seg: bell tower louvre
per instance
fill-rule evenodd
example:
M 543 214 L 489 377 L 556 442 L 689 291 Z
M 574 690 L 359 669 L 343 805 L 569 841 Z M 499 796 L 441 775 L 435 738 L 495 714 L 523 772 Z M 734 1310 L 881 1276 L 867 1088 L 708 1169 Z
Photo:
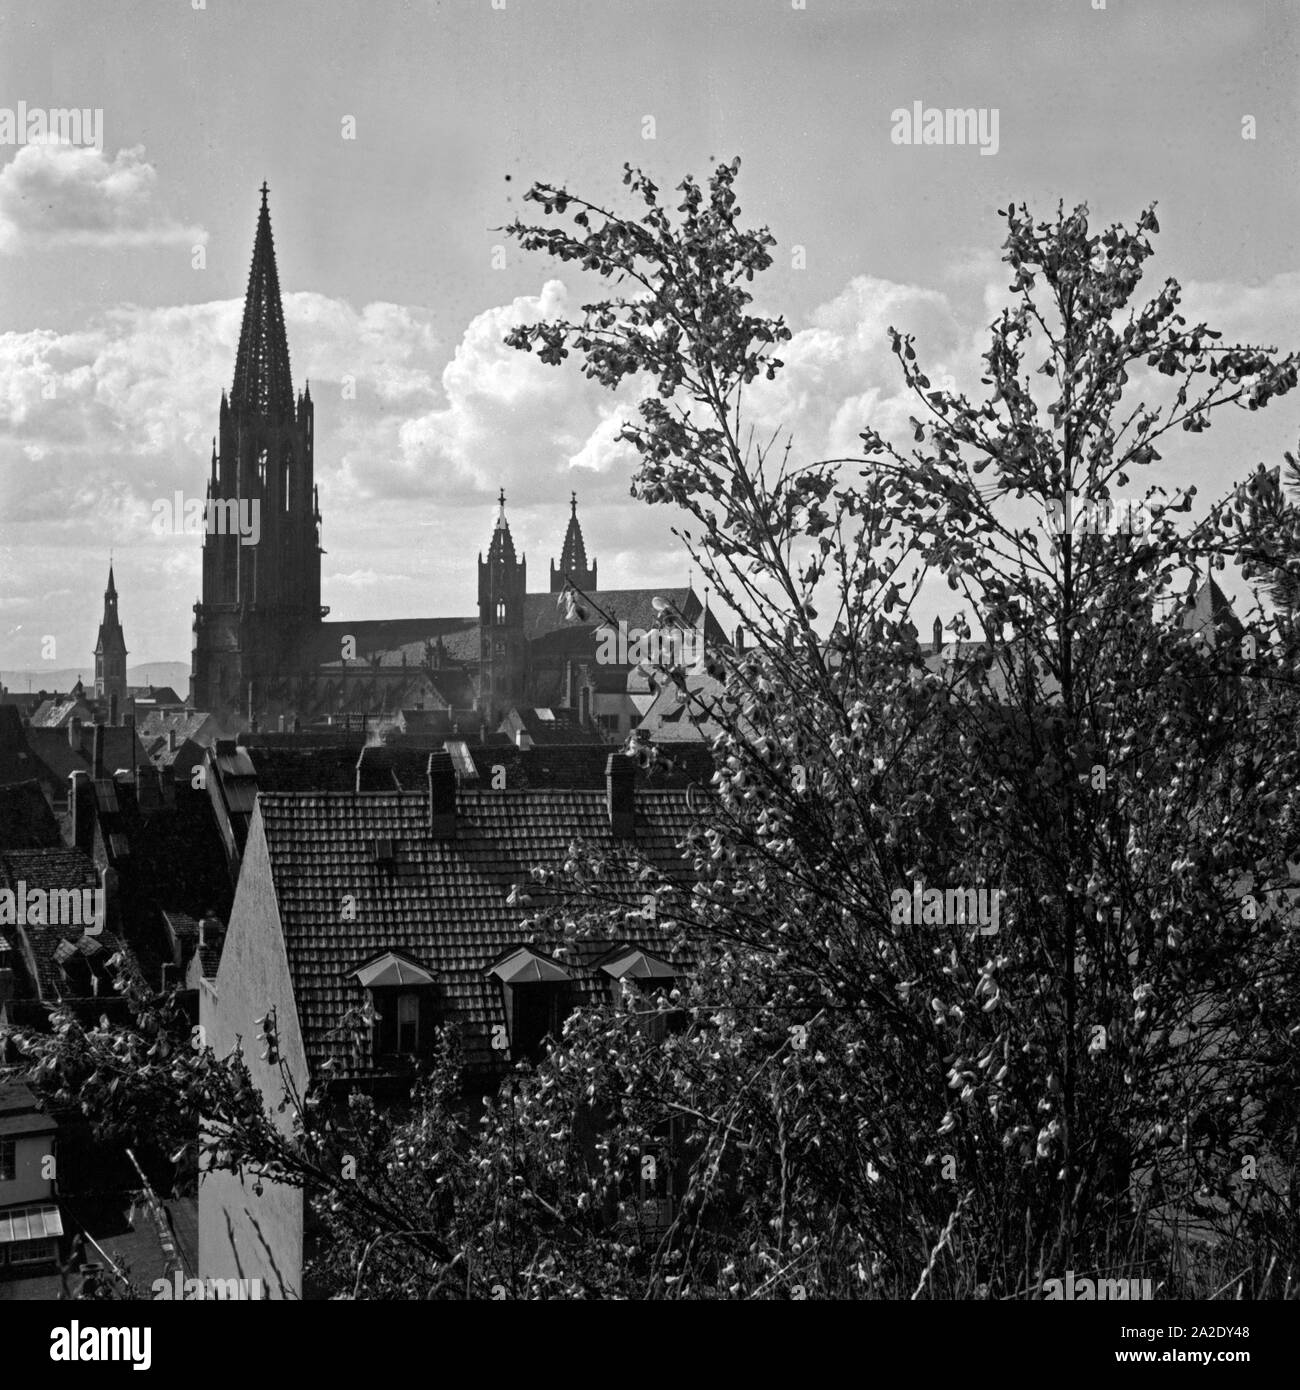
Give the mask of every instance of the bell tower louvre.
M 232 389 L 220 399 L 219 442 L 214 441 L 208 485 L 202 568 L 202 598 L 194 606 L 191 700 L 196 709 L 252 716 L 262 707 L 288 699 L 293 655 L 321 624 L 320 512 L 314 478 L 314 411 L 308 387 L 295 400 L 265 183 L 263 184 Z

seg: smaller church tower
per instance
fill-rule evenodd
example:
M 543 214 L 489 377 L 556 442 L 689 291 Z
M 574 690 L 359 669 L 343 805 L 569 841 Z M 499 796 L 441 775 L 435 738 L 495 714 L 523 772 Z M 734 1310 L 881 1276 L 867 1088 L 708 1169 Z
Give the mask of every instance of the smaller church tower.
M 500 491 L 498 513 L 486 561 L 480 552 L 478 563 L 478 586 L 480 637 L 480 708 L 493 728 L 513 705 L 523 701 L 526 669 L 526 645 L 524 623 L 526 584 L 526 557 L 517 558 L 505 511 L 505 493 Z
M 584 538 L 576 511 L 576 491 L 571 496 L 571 513 L 558 567 L 553 560 L 550 566 L 550 593 L 561 593 L 570 582 L 579 589 L 589 593 L 597 589 L 597 565 L 594 559 L 588 569 Z
M 95 694 L 97 699 L 104 701 L 120 715 L 126 711 L 127 692 L 126 650 L 123 630 L 119 619 L 117 594 L 111 562 L 107 585 L 104 595 L 104 610 L 94 654 L 95 660 Z

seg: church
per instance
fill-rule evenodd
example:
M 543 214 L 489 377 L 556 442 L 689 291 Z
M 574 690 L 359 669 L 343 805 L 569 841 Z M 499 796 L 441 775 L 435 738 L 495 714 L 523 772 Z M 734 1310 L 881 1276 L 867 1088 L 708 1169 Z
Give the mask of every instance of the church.
M 648 631 L 667 622 L 693 632 L 706 648 L 726 645 L 724 631 L 692 588 L 600 590 L 595 559 L 589 561 L 574 494 L 558 560 L 550 563 L 547 590 L 528 591 L 526 557 L 516 553 L 502 493 L 486 556 L 477 556 L 478 611 L 471 615 L 348 622 L 331 619 L 321 600 L 321 512 L 314 472 L 314 408 L 309 387 L 294 395 L 267 196 L 263 183 L 233 382 L 222 395 L 206 493 L 208 522 L 203 541 L 201 597 L 194 607 L 190 704 L 216 715 L 231 729 L 346 722 L 383 723 L 409 711 L 445 711 L 468 724 L 495 730 L 512 708 L 568 709 L 583 726 L 620 736 L 634 728 L 646 703 L 643 676 L 628 665 L 610 665 L 599 659 L 610 647 L 598 634 L 611 626 Z M 212 525 L 212 519 L 253 502 L 261 512 L 254 536 Z

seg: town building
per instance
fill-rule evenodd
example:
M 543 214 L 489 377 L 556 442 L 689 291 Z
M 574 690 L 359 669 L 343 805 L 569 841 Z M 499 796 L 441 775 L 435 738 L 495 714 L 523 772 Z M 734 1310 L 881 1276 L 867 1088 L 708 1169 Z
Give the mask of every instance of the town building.
M 688 978 L 692 961 L 672 912 L 673 892 L 686 892 L 690 870 L 680 848 L 693 821 L 690 792 L 638 784 L 651 773 L 636 756 L 605 751 L 603 787 L 498 791 L 459 780 L 451 752 L 428 754 L 422 790 L 258 792 L 251 813 L 236 896 L 215 980 L 202 982 L 199 1018 L 218 1057 L 242 1041 L 252 1078 L 274 1109 L 282 1094 L 280 1064 L 251 1043 L 273 1018 L 279 1056 L 300 1092 L 317 1083 L 330 1092 L 361 1088 L 381 1099 L 404 1097 L 434 1046 L 436 1029 L 455 1029 L 469 1087 L 489 1091 L 520 1061 L 537 1059 L 573 1007 L 622 997 L 622 989 L 669 989 Z M 272 1297 L 301 1297 L 305 1217 L 301 1192 L 268 1180 L 212 1170 L 200 1184 L 200 1267 L 204 1277 L 261 1277 Z M 601 897 L 627 905 L 619 937 L 564 942 L 529 922 L 548 897 L 530 870 L 562 866 L 575 839 L 603 847 L 610 855 Z M 645 866 L 674 887 L 647 907 Z
M 635 662 L 603 662 L 597 630 L 610 623 L 650 629 L 669 622 L 698 630 L 705 644 L 723 645 L 723 630 L 691 588 L 598 590 L 596 559 L 589 560 L 574 496 L 558 564 L 552 560 L 545 592 L 528 592 L 526 556 L 517 552 L 501 495 L 486 554 L 477 556 L 478 604 L 474 615 L 351 622 L 325 621 L 330 609 L 321 603 L 321 513 L 315 474 L 315 408 L 308 385 L 294 393 L 267 195 L 263 185 L 233 382 L 221 399 L 207 485 L 201 596 L 194 609 L 190 705 L 220 717 L 228 730 L 271 727 L 296 718 L 304 728 L 345 715 L 393 722 L 405 710 L 471 711 L 493 730 L 513 706 L 571 710 L 582 725 L 622 737 L 634 728 L 641 711 L 626 689 Z M 258 507 L 259 525 L 240 531 L 240 517 Z
M 32 1092 L 21 1081 L 0 1079 L 0 1277 L 18 1277 L 57 1261 L 63 1228 L 55 1187 L 57 1122 L 42 1110 Z

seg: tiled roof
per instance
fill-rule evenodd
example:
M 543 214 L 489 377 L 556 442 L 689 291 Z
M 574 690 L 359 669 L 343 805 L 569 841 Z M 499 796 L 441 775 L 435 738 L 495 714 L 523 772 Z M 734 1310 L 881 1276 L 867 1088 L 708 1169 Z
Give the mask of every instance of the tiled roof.
M 34 780 L 0 787 L 0 850 L 57 847 L 61 842 L 58 827 L 37 781 Z
M 51 1133 L 57 1130 L 57 1122 L 52 1116 L 42 1111 L 36 1097 L 24 1083 L 15 1079 L 0 1079 L 0 1137 L 15 1137 L 19 1135 Z
M 87 997 L 89 974 L 74 967 L 77 960 L 94 960 L 96 970 L 123 945 L 114 933 L 106 929 L 96 937 L 86 939 L 83 927 L 42 925 L 30 923 L 9 927 L 26 949 L 21 953 L 34 973 L 33 983 L 40 998 L 48 1001 L 68 997 Z M 101 881 L 91 860 L 79 850 L 67 848 L 11 851 L 0 855 L 0 886 L 17 892 L 19 883 L 29 889 L 62 890 L 97 889 Z M 105 998 L 112 994 L 111 986 L 100 984 Z M 74 949 L 85 939 L 91 943 L 89 949 Z
M 31 727 L 26 730 L 27 742 L 33 753 L 55 777 L 64 782 L 73 771 L 93 771 L 94 726 L 86 725 L 82 727 L 78 750 L 74 750 L 69 744 L 68 729 L 42 729 Z M 148 763 L 148 755 L 130 725 L 104 726 L 104 753 L 105 771 L 110 776 L 118 769 Z
M 429 798 L 419 794 L 263 794 L 258 801 L 309 1064 L 314 1072 L 329 1058 L 337 1063 L 336 1077 L 363 1074 L 366 1063 L 354 1060 L 350 1038 L 339 1029 L 345 1012 L 365 1004 L 365 994 L 350 973 L 389 950 L 420 962 L 437 975 L 436 1007 L 442 1018 L 460 1025 L 467 1065 L 492 1071 L 505 1065 L 489 1048 L 490 1025 L 504 1021 L 499 987 L 484 974 L 504 953 L 529 941 L 521 922 L 539 907 L 541 890 L 528 880 L 532 867 L 560 865 L 574 839 L 612 844 L 604 790 L 505 793 L 464 789 L 457 794 L 457 837 L 437 840 L 428 833 Z M 690 871 L 678 850 L 692 819 L 682 792 L 636 792 L 636 837 L 628 846 L 682 881 Z M 586 943 L 565 959 L 579 1001 L 607 997 L 608 979 L 592 966 L 610 949 L 610 938 Z M 628 925 L 624 937 L 676 962 L 687 963 L 673 945 L 675 930 L 662 920 L 653 926 L 638 920 Z M 603 892 L 637 905 L 644 890 L 629 866 L 619 865 L 603 881 Z M 374 840 L 393 841 L 395 864 L 376 863 Z M 341 920 L 345 895 L 355 901 L 355 920 Z M 523 883 L 532 902 L 509 901 L 513 889 Z
M 127 691 L 128 697 L 139 704 L 160 706 L 179 706 L 185 703 L 173 688 L 166 686 L 153 687 L 154 686 L 128 686 Z
M 589 745 L 592 741 L 592 731 L 582 728 L 572 711 L 547 709 L 545 713 L 537 707 L 514 707 L 508 714 L 500 731 L 511 732 L 521 729 L 538 745 Z
M 57 697 L 45 701 L 36 709 L 31 718 L 31 726 L 35 728 L 65 728 L 74 716 L 90 721 L 93 716 L 93 712 L 89 705 L 77 699 L 69 697 Z
M 251 813 L 255 792 L 346 791 L 357 790 L 357 764 L 362 763 L 361 791 L 426 790 L 429 752 L 443 740 L 415 745 L 400 742 L 363 747 L 346 745 L 329 748 L 285 749 L 250 748 L 217 757 L 223 781 L 232 776 L 239 805 Z M 487 747 L 474 743 L 467 748 L 481 786 L 490 788 L 497 768 L 505 769 L 504 790 L 539 788 L 603 790 L 610 744 L 589 742 L 583 742 L 521 749 L 508 740 Z M 660 763 L 648 771 L 637 771 L 637 785 L 646 788 L 683 789 L 692 782 L 706 787 L 714 770 L 710 752 L 704 747 L 676 748 L 661 750 Z
M 557 594 L 529 594 L 525 596 L 524 633 L 528 639 L 535 640 L 550 632 L 585 626 L 593 628 L 607 626 L 607 617 L 615 623 L 626 621 L 629 630 L 640 629 L 649 630 L 659 625 L 660 615 L 654 606 L 654 600 L 659 597 L 670 604 L 687 623 L 695 624 L 704 608 L 692 588 L 601 589 L 576 600 L 588 609 L 588 618 L 578 624 L 566 620 L 562 608 L 557 608 Z M 705 629 L 705 643 L 721 645 L 728 639 L 711 611 Z

